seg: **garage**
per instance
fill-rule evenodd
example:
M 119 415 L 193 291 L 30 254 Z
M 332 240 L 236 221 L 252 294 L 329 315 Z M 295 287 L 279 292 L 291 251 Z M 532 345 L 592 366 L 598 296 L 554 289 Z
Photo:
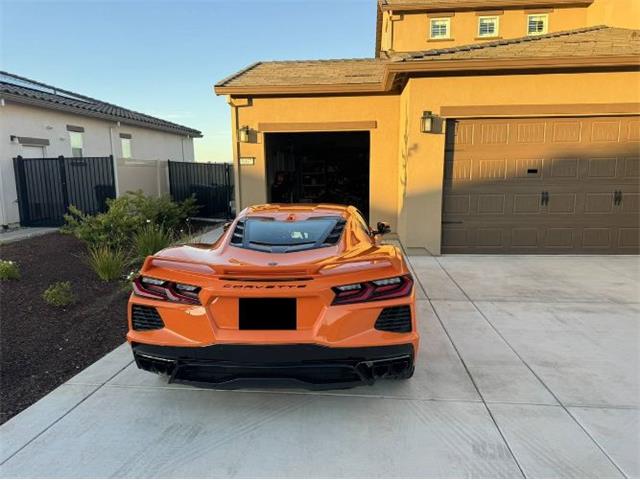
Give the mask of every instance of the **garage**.
M 640 252 L 639 218 L 640 146 L 640 116 L 601 117 L 461 119 L 447 121 L 443 199 L 442 253 L 527 253 L 636 254 Z
M 265 139 L 267 186 L 267 198 L 269 202 L 304 203 L 334 203 L 355 205 L 368 219 L 369 207 L 369 154 L 370 146 L 369 131 L 351 132 L 266 133 Z

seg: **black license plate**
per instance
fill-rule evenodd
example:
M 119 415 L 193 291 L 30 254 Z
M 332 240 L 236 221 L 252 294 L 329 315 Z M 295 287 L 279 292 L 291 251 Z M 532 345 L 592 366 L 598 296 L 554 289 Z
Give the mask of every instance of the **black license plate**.
M 239 298 L 239 330 L 296 330 L 297 307 L 297 303 L 295 298 Z

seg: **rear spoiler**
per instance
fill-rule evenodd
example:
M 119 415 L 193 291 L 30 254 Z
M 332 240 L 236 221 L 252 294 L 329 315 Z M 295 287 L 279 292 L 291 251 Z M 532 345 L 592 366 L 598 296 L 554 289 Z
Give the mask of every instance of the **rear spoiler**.
M 399 270 L 401 266 L 401 259 L 396 255 L 373 254 L 320 262 L 304 266 L 261 266 L 240 264 L 236 265 L 219 265 L 168 257 L 151 256 L 146 259 L 141 270 L 143 272 L 155 269 L 160 269 L 190 273 L 219 276 L 230 276 L 277 277 L 292 277 L 326 275 L 344 273 L 348 271 L 375 269 L 386 267 L 395 267 Z

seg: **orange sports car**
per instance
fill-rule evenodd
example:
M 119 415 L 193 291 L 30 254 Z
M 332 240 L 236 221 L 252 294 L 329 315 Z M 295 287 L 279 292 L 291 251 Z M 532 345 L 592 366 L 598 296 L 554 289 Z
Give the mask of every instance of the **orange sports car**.
M 228 388 L 255 386 L 299 386 L 311 389 L 344 388 L 361 384 L 372 384 L 379 378 L 405 379 L 412 376 L 419 342 L 417 330 L 413 279 L 398 247 L 379 244 L 380 235 L 388 232 L 389 226 L 381 221 L 375 231 L 370 228 L 356 208 L 330 204 L 308 205 L 267 204 L 245 208 L 215 244 L 193 244 L 168 248 L 146 259 L 139 275 L 134 281 L 128 309 L 129 339 L 138 368 L 170 376 L 168 381 Z

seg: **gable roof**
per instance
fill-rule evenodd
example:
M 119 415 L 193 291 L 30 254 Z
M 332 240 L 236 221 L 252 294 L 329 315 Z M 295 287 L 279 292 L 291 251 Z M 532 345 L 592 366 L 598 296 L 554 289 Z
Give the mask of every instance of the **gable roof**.
M 240 91 L 245 88 L 252 89 L 257 86 L 264 87 L 280 87 L 284 85 L 290 87 L 291 91 L 296 91 L 299 87 L 303 90 L 310 86 L 324 88 L 328 92 L 350 91 L 350 87 L 361 88 L 374 88 L 384 81 L 386 61 L 370 58 L 368 59 L 307 60 L 303 61 L 280 61 L 258 62 L 217 83 L 215 87 L 217 93 L 224 93 L 224 89 L 231 89 L 235 91 Z
M 441 11 L 480 10 L 500 8 L 528 8 L 572 6 L 580 5 L 587 6 L 593 3 L 594 0 L 379 0 L 379 5 L 381 10 L 403 11 Z
M 386 59 L 332 60 L 273 62 L 259 62 L 219 82 L 215 87 L 216 93 L 242 95 L 316 93 L 383 92 L 392 90 L 399 75 L 435 72 L 518 70 L 573 68 L 577 67 L 595 69 L 603 67 L 636 68 L 640 67 L 640 30 L 634 30 L 599 26 L 532 37 L 526 37 L 441 49 L 428 50 L 420 52 L 396 53 Z
M 55 87 L 7 72 L 0 71 L 0 97 L 12 101 L 58 110 L 66 111 L 86 116 L 100 118 L 172 133 L 197 137 L 202 137 L 201 132 L 197 130 L 141 113 L 66 90 Z

